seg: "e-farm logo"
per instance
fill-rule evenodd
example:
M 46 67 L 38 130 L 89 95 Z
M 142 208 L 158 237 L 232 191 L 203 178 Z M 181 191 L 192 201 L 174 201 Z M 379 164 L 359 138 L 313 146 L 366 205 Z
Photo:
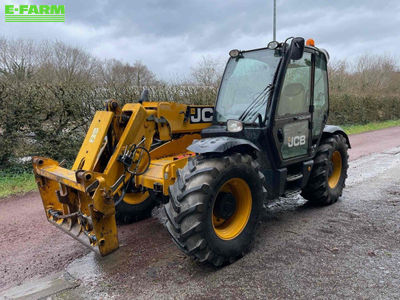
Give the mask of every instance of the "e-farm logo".
M 65 22 L 65 6 L 63 5 L 5 5 L 5 22 Z

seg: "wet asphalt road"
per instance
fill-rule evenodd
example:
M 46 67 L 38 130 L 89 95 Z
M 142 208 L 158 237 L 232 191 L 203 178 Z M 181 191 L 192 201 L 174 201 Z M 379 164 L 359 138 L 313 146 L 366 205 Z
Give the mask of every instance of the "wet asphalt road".
M 369 134 L 367 139 L 360 139 L 363 143 L 362 149 L 353 142 L 352 156 L 364 157 L 351 162 L 347 187 L 340 201 L 333 206 L 321 208 L 308 207 L 300 196 L 271 203 L 264 213 L 252 252 L 237 262 L 218 270 L 210 267 L 199 266 L 180 253 L 157 218 L 126 226 L 120 227 L 121 249 L 104 258 L 100 258 L 46 222 L 37 193 L 0 201 L 0 232 L 7 238 L 0 243 L 0 292 L 27 279 L 61 271 L 79 287 L 60 292 L 52 297 L 58 299 L 109 298 L 267 298 L 276 299 L 299 298 L 339 299 L 346 298 L 369 299 L 395 299 L 400 297 L 400 148 L 388 150 L 400 144 L 400 134 L 395 134 L 387 148 L 378 150 L 387 152 L 376 154 L 365 153 L 365 140 L 376 151 L 376 141 Z M 32 214 L 21 219 L 6 217 L 14 206 Z M 40 224 L 40 230 L 34 228 Z
M 355 160 L 361 157 L 374 153 L 378 153 L 395 147 L 400 146 L 400 127 L 393 127 L 382 130 L 372 131 L 363 133 L 350 136 L 350 140 L 353 148 L 349 150 L 350 158 L 351 160 Z

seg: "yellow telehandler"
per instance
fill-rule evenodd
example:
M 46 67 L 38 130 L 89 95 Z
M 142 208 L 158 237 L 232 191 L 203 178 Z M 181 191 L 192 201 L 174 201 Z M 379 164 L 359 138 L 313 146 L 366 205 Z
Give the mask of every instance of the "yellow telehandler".
M 195 260 L 219 266 L 232 262 L 248 251 L 265 201 L 300 192 L 304 198 L 316 205 L 330 205 L 341 196 L 347 175 L 349 139 L 340 127 L 326 125 L 329 111 L 327 66 L 328 56 L 327 52 L 314 46 L 314 41 L 296 37 L 281 43 L 274 41 L 264 48 L 246 51 L 232 50 L 223 75 L 215 107 L 163 102 L 147 102 L 148 92 L 144 92 L 140 103 L 128 103 L 121 108 L 115 100 L 107 101 L 105 110 L 96 113 L 71 170 L 64 168 L 56 161 L 42 157 L 33 157 L 33 168 L 48 221 L 102 255 L 107 255 L 118 248 L 117 223 L 128 223 L 148 217 L 154 205 L 163 205 L 168 220 L 165 225 L 177 246 Z

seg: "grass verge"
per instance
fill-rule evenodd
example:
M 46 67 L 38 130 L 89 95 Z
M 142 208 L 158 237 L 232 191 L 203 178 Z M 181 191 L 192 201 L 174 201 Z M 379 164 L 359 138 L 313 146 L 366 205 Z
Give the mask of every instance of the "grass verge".
M 16 174 L 0 173 L 0 198 L 16 194 L 30 191 L 36 188 L 36 185 L 33 174 L 28 172 L 26 173 Z
M 345 125 L 341 127 L 345 130 L 346 134 L 356 134 L 364 132 L 382 129 L 391 127 L 400 126 L 400 120 L 387 120 L 389 121 L 378 122 L 374 122 L 362 125 Z

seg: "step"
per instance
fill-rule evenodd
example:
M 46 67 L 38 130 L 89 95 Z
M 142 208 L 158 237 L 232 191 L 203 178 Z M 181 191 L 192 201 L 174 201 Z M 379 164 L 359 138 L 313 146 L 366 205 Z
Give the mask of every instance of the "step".
M 288 182 L 292 182 L 300 179 L 303 178 L 303 174 L 301 173 L 297 174 L 295 174 L 287 176 L 287 177 L 286 181 Z

